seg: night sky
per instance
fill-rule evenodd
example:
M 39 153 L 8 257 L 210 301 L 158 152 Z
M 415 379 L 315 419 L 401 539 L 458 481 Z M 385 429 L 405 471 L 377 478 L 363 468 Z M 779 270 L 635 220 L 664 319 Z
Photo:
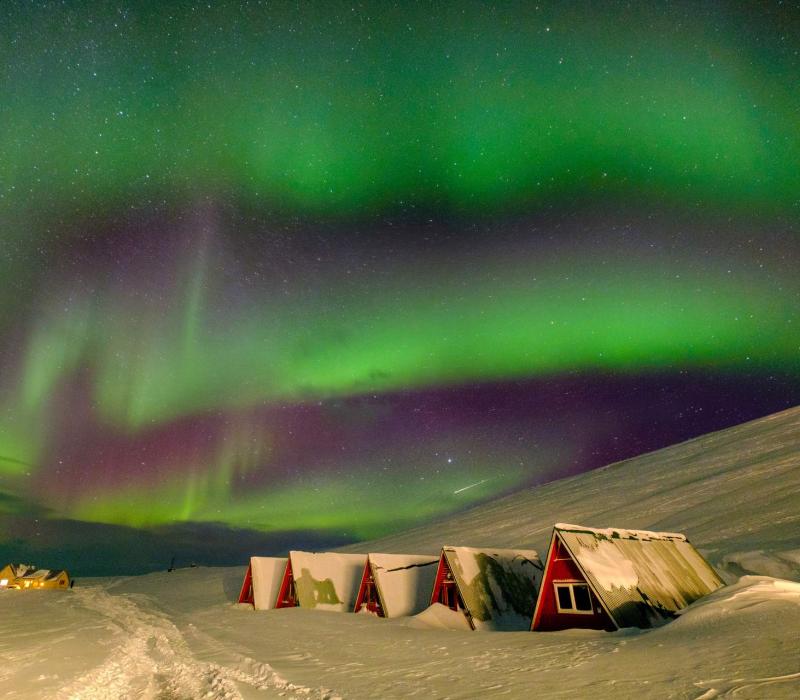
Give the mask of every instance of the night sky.
M 800 8 L 795 2 L 726 3 L 341 2 L 7 2 L 0 10 L 0 558 L 73 569 L 76 575 L 143 571 L 178 563 L 242 564 L 245 556 L 328 546 L 393 532 L 535 484 L 580 472 L 800 403 Z

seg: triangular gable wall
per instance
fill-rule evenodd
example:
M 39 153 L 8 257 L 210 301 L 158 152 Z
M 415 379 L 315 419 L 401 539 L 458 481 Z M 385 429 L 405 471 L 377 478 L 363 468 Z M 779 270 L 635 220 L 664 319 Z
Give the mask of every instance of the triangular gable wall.
M 278 595 L 275 604 L 275 608 L 281 608 L 294 607 L 298 606 L 294 579 L 292 569 L 291 556 L 287 561 Z
M 453 611 L 459 612 L 463 613 L 471 629 L 475 630 L 471 617 L 465 605 L 454 576 L 451 569 L 444 548 L 441 553 L 438 565 L 433 589 L 430 602 L 431 605 L 438 603 L 443 605 Z
M 561 540 L 558 531 L 554 530 L 548 551 L 542 583 L 537 598 L 531 629 L 535 631 L 551 631 L 576 628 L 614 631 L 617 627 L 589 582 Z M 560 604 L 559 594 L 563 603 L 569 597 L 570 608 L 584 608 L 570 612 Z M 582 590 L 588 591 L 588 601 L 583 597 Z M 578 594 L 576 601 L 576 589 Z
M 238 604 L 247 604 L 254 605 L 254 601 L 252 579 L 252 564 L 248 564 L 248 565 L 238 599 Z
M 380 617 L 385 617 L 385 614 L 378 590 L 373 575 L 369 557 L 364 568 L 358 594 L 356 600 L 353 611 L 357 613 L 364 609 Z

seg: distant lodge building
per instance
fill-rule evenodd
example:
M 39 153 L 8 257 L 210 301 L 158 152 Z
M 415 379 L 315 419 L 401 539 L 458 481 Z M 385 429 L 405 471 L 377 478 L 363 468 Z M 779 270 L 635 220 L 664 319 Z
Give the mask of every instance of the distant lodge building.
M 291 551 L 287 557 L 251 557 L 238 600 L 258 610 L 296 606 L 330 611 L 371 613 L 381 617 L 424 616 L 426 623 L 455 629 L 551 631 L 578 628 L 613 631 L 625 627 L 651 628 L 669 620 L 694 601 L 720 588 L 724 584 L 711 566 L 682 534 L 610 528 L 604 529 L 556 523 L 544 566 L 535 550 L 526 550 L 443 546 L 440 555 L 315 553 Z M 0 574 L 0 585 L 34 587 L 33 580 L 48 581 L 52 578 L 11 575 Z M 52 576 L 63 575 L 67 587 L 66 572 L 53 572 Z
M 70 588 L 70 579 L 66 570 L 57 570 L 39 569 L 32 565 L 20 564 L 9 564 L 0 570 L 0 590 L 64 589 Z

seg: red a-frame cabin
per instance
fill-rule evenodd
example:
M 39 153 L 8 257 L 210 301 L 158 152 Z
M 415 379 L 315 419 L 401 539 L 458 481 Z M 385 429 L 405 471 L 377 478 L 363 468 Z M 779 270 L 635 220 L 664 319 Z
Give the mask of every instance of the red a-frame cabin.
M 650 628 L 668 621 L 693 602 L 721 587 L 723 582 L 713 568 L 693 546 L 683 534 L 614 528 L 596 528 L 558 523 L 554 527 L 545 567 L 543 582 L 538 598 L 531 627 L 534 631 L 548 631 L 572 628 L 585 628 L 611 631 L 627 627 Z
M 550 631 L 576 628 L 614 631 L 617 627 L 594 592 L 562 541 L 557 530 L 554 531 L 545 565 L 542 585 L 538 597 L 531 628 L 535 631 Z

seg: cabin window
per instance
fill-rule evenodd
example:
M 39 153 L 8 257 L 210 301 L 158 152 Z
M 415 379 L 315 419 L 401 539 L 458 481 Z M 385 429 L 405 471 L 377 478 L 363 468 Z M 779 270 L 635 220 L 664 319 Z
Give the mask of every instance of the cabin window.
M 558 613 L 583 614 L 593 614 L 593 608 L 588 585 L 584 583 L 554 583 Z
M 4 587 L 8 585 L 8 579 L 0 579 L 0 587 Z

